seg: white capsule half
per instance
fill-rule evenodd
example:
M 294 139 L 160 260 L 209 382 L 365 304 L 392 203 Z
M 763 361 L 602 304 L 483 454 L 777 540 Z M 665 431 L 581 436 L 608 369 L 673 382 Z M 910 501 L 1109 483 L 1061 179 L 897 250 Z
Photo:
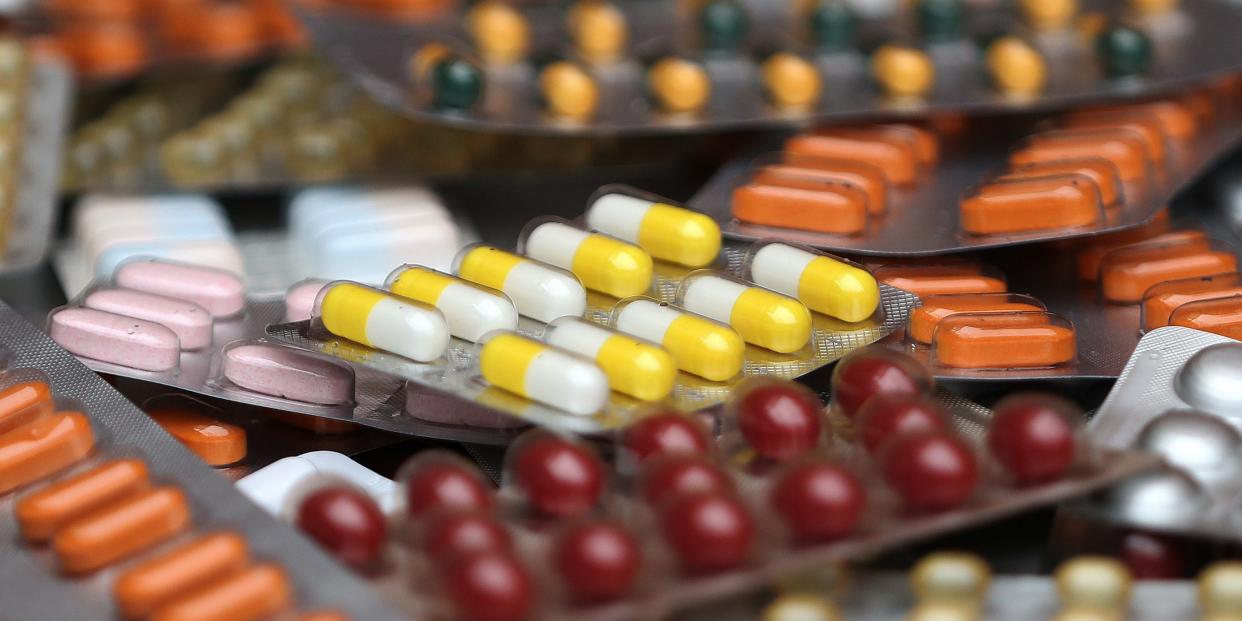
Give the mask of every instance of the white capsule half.
M 482 347 L 479 361 L 482 377 L 491 384 L 532 400 L 546 404 L 573 414 L 588 415 L 598 412 L 606 405 L 610 392 L 607 378 L 599 366 L 587 359 L 558 348 L 512 332 L 502 332 L 488 336 Z
M 325 329 L 332 334 L 378 349 L 396 354 L 421 362 L 428 362 L 439 358 L 447 351 L 450 335 L 446 321 L 440 311 L 433 307 L 359 284 L 346 281 L 339 281 L 325 286 L 316 305 L 316 314 Z

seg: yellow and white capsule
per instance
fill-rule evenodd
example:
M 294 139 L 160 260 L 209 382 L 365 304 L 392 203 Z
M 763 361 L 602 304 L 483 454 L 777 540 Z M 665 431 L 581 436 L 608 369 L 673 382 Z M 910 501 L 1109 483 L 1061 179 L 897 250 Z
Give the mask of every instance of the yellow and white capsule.
M 671 354 L 679 369 L 712 381 L 725 381 L 740 374 L 744 363 L 745 345 L 738 333 L 728 326 L 709 319 L 648 298 L 634 298 L 620 302 L 614 309 L 611 320 L 617 330 L 661 345 Z
M 598 412 L 606 405 L 610 392 L 608 380 L 599 366 L 587 359 L 551 345 L 511 332 L 499 332 L 484 337 L 480 357 L 480 368 L 483 378 L 491 384 L 532 400 L 549 405 L 573 414 L 588 415 Z
M 849 322 L 863 321 L 873 315 L 880 304 L 879 284 L 870 272 L 847 262 L 794 246 L 776 242 L 756 244 L 748 258 L 748 278 L 760 286 L 797 299 L 814 311 Z
M 780 353 L 792 353 L 800 350 L 810 342 L 812 332 L 811 315 L 807 307 L 797 300 L 764 288 L 750 285 L 714 272 L 702 271 L 688 275 L 682 283 L 677 296 L 679 304 L 687 310 L 730 325 L 748 343 Z
M 315 314 L 324 328 L 332 334 L 377 349 L 393 353 L 421 362 L 428 362 L 439 358 L 446 352 L 450 335 L 448 326 L 441 312 L 433 307 L 360 284 L 346 281 L 338 281 L 326 285 L 319 295 Z
M 704 214 L 671 205 L 613 192 L 598 197 L 587 210 L 586 219 L 588 227 L 636 244 L 655 258 L 691 267 L 702 267 L 714 262 L 722 245 L 721 231 L 716 222 Z
M 443 314 L 452 336 L 474 342 L 489 332 L 497 330 L 516 330 L 519 315 L 512 302 L 503 293 L 427 267 L 415 265 L 405 265 L 392 272 L 386 282 L 386 287 L 395 294 L 434 306 Z
M 465 280 L 500 291 L 507 295 L 520 314 L 545 323 L 564 316 L 582 316 L 586 309 L 586 292 L 581 282 L 572 274 L 547 264 L 488 246 L 478 245 L 464 248 L 454 261 L 456 275 Z
M 677 377 L 677 366 L 669 352 L 662 347 L 577 318 L 564 317 L 549 326 L 545 334 L 545 340 L 550 344 L 591 358 L 602 368 L 612 390 L 646 401 L 658 401 L 671 393 Z
M 589 289 L 620 298 L 646 293 L 651 286 L 653 273 L 652 257 L 639 247 L 608 236 L 585 231 L 561 221 L 548 220 L 533 224 L 524 235 L 523 252 L 531 258 L 570 270 Z

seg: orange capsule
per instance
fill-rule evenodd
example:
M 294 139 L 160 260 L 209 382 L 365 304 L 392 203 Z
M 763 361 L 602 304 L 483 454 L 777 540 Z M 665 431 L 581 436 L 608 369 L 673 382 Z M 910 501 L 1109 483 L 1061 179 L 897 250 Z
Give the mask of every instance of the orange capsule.
M 1119 129 L 1129 131 L 1141 139 L 1153 164 L 1160 165 L 1166 158 L 1166 143 L 1168 139 L 1159 120 L 1150 114 L 1128 110 L 1119 110 L 1101 113 L 1085 112 L 1072 115 L 1064 121 L 1064 126 L 1069 129 Z
M 221 466 L 236 463 L 244 459 L 247 453 L 247 442 L 245 430 L 238 426 L 216 420 L 210 417 L 194 412 L 181 409 L 159 409 L 147 413 L 166 431 L 211 466 Z
M 248 563 L 249 553 L 245 538 L 229 531 L 202 536 L 127 570 L 119 576 L 114 585 L 113 592 L 122 614 L 130 618 L 145 618 L 159 607 L 241 569 Z
M 940 152 L 939 138 L 932 132 L 918 125 L 908 124 L 891 123 L 874 126 L 878 130 L 889 133 L 903 141 L 912 141 L 919 162 L 926 168 L 931 168 L 938 163 Z
M 1237 258 L 1230 252 L 1205 249 L 1197 243 L 1167 244 L 1145 242 L 1115 250 L 1104 257 L 1100 269 L 1100 283 L 1102 295 L 1106 300 L 1119 303 L 1136 303 L 1142 300 L 1146 292 L 1155 285 L 1166 281 L 1225 273 L 1237 270 Z
M 732 209 L 733 216 L 744 223 L 826 233 L 850 234 L 862 232 L 867 226 L 867 196 L 858 188 L 843 183 L 802 181 L 790 177 L 781 185 L 750 183 L 734 189 Z
M 1242 341 L 1242 296 L 1227 297 L 1191 302 L 1176 308 L 1170 315 L 1168 325 L 1186 327 L 1217 334 Z
M 911 185 L 919 178 L 919 162 L 918 151 L 912 136 L 899 136 L 894 132 L 864 127 L 860 128 L 839 128 L 795 136 L 787 140 L 784 148 L 786 152 L 795 155 L 836 159 L 852 160 L 872 165 L 880 169 L 891 183 L 898 185 Z
M 71 523 L 53 536 L 52 545 L 63 570 L 70 573 L 85 573 L 100 569 L 126 557 L 145 550 L 185 530 L 190 525 L 190 512 L 184 493 L 176 487 L 164 486 L 139 492 Z
M 1114 165 L 1123 181 L 1139 180 L 1146 176 L 1150 159 L 1141 138 L 1129 131 L 1118 129 L 1090 129 L 1047 132 L 1029 137 L 1020 149 L 1010 154 L 1010 164 L 1016 167 L 1044 162 L 1092 157 L 1103 157 Z
M 997 180 L 1009 180 L 1068 175 L 1081 175 L 1091 180 L 1098 190 L 1101 202 L 1105 205 L 1112 205 L 1120 202 L 1122 193 L 1120 180 L 1115 168 L 1109 161 L 1102 158 L 1082 158 L 1084 159 L 1042 162 L 1019 167 L 997 178 Z
M 89 421 L 83 414 L 76 412 L 61 412 L 37 419 L 0 436 L 0 493 L 5 493 L 55 473 L 79 461 L 89 453 L 94 444 L 94 437 Z
M 920 265 L 918 266 L 882 266 L 875 270 L 876 278 L 881 282 L 912 293 L 921 298 L 936 295 L 942 295 L 976 293 L 1003 293 L 1007 291 L 1007 285 L 1002 277 L 986 273 L 977 266 L 947 265 Z
M 921 306 L 914 308 L 911 312 L 906 334 L 917 343 L 931 344 L 934 330 L 943 318 L 956 314 L 965 313 L 1004 313 L 1045 311 L 1046 307 L 1040 302 L 1030 296 L 1005 293 L 935 295 L 924 298 Z
M 935 331 L 932 346 L 932 360 L 938 364 L 956 368 L 993 369 L 1049 367 L 1070 363 L 1076 358 L 1076 343 L 1074 327 L 1063 320 L 1051 314 L 1039 312 L 963 314 L 951 315 L 943 319 Z
M 152 617 L 152 621 L 258 621 L 273 615 L 288 607 L 292 598 L 292 587 L 284 571 L 276 565 L 262 563 L 225 577 L 161 607 Z
M 149 486 L 149 475 L 145 463 L 137 459 L 121 459 L 108 462 L 81 473 L 54 483 L 19 500 L 15 508 L 15 514 L 23 534 L 27 539 L 34 541 L 45 541 L 70 522 L 100 508 L 145 489 Z
M 1184 140 L 1192 137 L 1198 133 L 1200 120 L 1210 120 L 1214 114 L 1214 107 L 1210 97 L 1203 97 L 1201 92 L 1197 95 L 1191 94 L 1181 101 L 1167 100 L 1099 107 L 1080 113 L 1070 114 L 1071 120 L 1080 115 L 1104 118 L 1111 115 L 1115 116 L 1135 114 L 1148 115 L 1156 121 L 1165 135 L 1176 140 Z
M 52 413 L 54 406 L 51 391 L 44 381 L 30 381 L 12 385 L 0 391 L 0 435 L 26 424 L 38 418 Z
M 1174 310 L 1186 304 L 1203 300 L 1237 296 L 1242 296 L 1242 274 L 1230 273 L 1197 278 L 1192 278 L 1159 283 L 1149 289 L 1145 294 L 1142 301 L 1142 325 L 1144 330 L 1148 331 L 1167 325 Z
M 754 177 L 754 181 L 764 181 L 769 177 L 797 177 L 820 181 L 839 181 L 858 187 L 867 195 L 869 212 L 873 214 L 883 213 L 887 209 L 888 195 L 888 184 L 883 172 L 874 166 L 860 162 L 847 160 L 830 160 L 785 154 L 783 162 L 764 165 Z
M 1086 226 L 1097 222 L 1101 215 L 1101 197 L 1098 189 L 1088 177 L 1077 175 L 1063 175 L 1055 177 L 1044 177 L 992 182 L 978 187 L 960 202 L 961 228 L 969 233 L 983 235 Z
M 1163 243 L 1201 243 L 1204 249 L 1208 248 L 1209 242 L 1203 232 L 1190 230 L 1180 231 L 1168 231 L 1168 222 L 1167 211 L 1162 211 L 1163 217 L 1158 217 L 1146 226 L 1126 231 L 1101 236 L 1090 241 L 1076 255 L 1078 276 L 1085 282 L 1094 282 L 1098 280 L 1100 264 L 1104 257 L 1115 250 L 1142 242 Z

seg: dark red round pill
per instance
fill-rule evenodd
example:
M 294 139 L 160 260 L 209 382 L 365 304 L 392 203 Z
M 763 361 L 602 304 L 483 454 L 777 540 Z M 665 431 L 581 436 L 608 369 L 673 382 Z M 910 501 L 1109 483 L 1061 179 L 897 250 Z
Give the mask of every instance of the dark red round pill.
M 827 460 L 814 460 L 796 464 L 780 475 L 770 494 L 771 506 L 781 517 L 797 541 L 821 541 L 841 538 L 853 532 L 862 518 L 866 505 L 866 494 L 861 484 L 851 471 Z
M 490 491 L 481 480 L 477 473 L 464 466 L 446 462 L 424 463 L 411 474 L 406 482 L 407 513 L 412 517 L 421 517 L 430 511 L 439 509 L 472 510 L 486 511 L 492 507 L 492 497 Z
M 733 491 L 733 482 L 723 470 L 710 460 L 702 456 L 687 454 L 672 454 L 658 457 L 647 462 L 642 471 L 640 486 L 643 497 L 655 507 L 669 499 L 683 494 L 709 492 L 724 493 Z
M 674 412 L 666 412 L 647 416 L 626 430 L 624 434 L 623 444 L 640 462 L 656 455 L 670 453 L 683 453 L 704 454 L 710 451 L 710 443 L 706 433 L 701 426 L 687 415 Z
M 660 512 L 660 524 L 666 543 L 673 549 L 685 570 L 692 573 L 722 571 L 740 566 L 748 560 L 755 544 L 756 530 L 752 516 L 743 504 L 730 494 L 699 493 L 683 495 L 667 503 Z
M 372 566 L 382 555 L 387 536 L 387 526 L 385 518 L 374 501 L 364 493 L 345 487 L 332 487 L 315 491 L 303 499 L 297 508 L 296 523 L 300 529 L 343 563 L 357 569 L 365 569 Z
M 909 509 L 931 511 L 946 510 L 962 505 L 973 493 L 979 481 L 979 468 L 974 454 L 966 444 L 954 436 L 939 431 L 900 435 L 887 444 L 881 456 L 881 467 L 885 480 L 902 498 Z
M 603 473 L 601 464 L 595 455 L 571 441 L 551 436 L 537 438 L 521 446 L 514 467 L 516 481 L 530 503 L 540 512 L 555 516 L 566 516 L 580 514 L 592 508 L 596 503 L 603 489 Z
M 931 382 L 926 370 L 912 358 L 886 350 L 878 350 L 870 347 L 855 351 L 841 360 L 834 370 L 831 383 L 833 402 L 845 416 L 853 418 L 866 401 L 876 394 L 903 395 L 916 395 L 930 390 Z
M 934 399 L 926 395 L 890 394 L 878 394 L 869 399 L 858 412 L 855 421 L 856 435 L 868 451 L 874 454 L 886 440 L 902 434 L 929 431 L 943 431 L 947 429 L 946 417 L 942 406 Z
M 736 414 L 740 430 L 749 445 L 760 455 L 769 459 L 781 461 L 792 458 L 816 447 L 820 439 L 822 410 L 818 399 L 806 389 L 795 383 L 771 381 L 742 391 L 736 405 Z
M 988 432 L 988 445 L 993 456 L 1020 485 L 1037 484 L 1061 478 L 1073 464 L 1076 446 L 1074 426 L 1067 418 L 1066 408 L 1074 407 L 1054 397 L 1028 395 L 1004 400 L 997 404 L 992 424 Z
M 521 621 L 530 617 L 535 605 L 535 590 L 534 583 L 526 567 L 510 553 L 498 551 L 472 553 L 461 557 L 449 565 L 445 578 L 450 598 L 460 618 L 470 621 Z
M 509 534 L 501 524 L 490 516 L 476 512 L 443 511 L 435 514 L 429 519 L 422 532 L 422 539 L 423 548 L 430 557 L 438 562 L 446 562 L 465 554 L 486 551 L 507 551 L 511 549 L 511 540 Z
M 566 531 L 558 538 L 553 551 L 553 563 L 563 582 L 575 599 L 595 602 L 619 599 L 630 591 L 638 575 L 641 562 L 640 548 L 632 534 L 621 526 L 608 522 L 593 522 L 575 526 Z

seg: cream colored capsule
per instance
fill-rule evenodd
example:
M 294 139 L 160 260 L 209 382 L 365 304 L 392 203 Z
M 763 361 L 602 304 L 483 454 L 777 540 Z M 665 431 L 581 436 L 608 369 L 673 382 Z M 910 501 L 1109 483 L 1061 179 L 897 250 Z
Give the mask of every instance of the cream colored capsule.
M 1242 561 L 1220 561 L 1209 566 L 1198 576 L 1198 594 L 1200 606 L 1205 612 L 1224 614 L 1233 614 L 1242 617 Z
M 450 334 L 448 326 L 440 311 L 430 306 L 356 283 L 345 281 L 338 281 L 325 286 L 321 292 L 316 307 L 316 314 L 325 329 L 332 334 L 364 345 L 403 356 L 419 362 L 427 362 L 440 358 L 447 349 Z

